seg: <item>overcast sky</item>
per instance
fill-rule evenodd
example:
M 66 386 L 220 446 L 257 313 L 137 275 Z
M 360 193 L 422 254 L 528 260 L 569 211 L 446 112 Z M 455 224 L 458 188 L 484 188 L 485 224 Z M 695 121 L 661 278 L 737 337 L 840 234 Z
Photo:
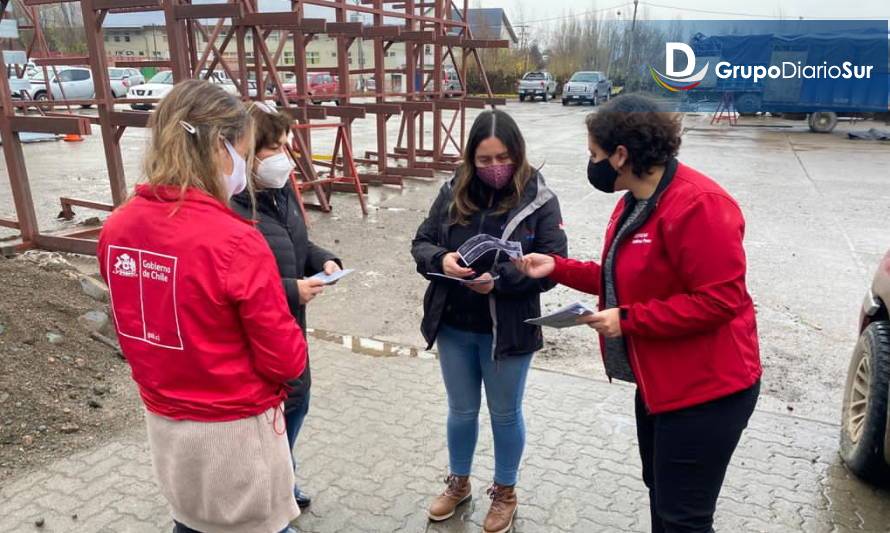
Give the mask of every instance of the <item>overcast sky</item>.
M 766 18 L 776 18 L 779 14 L 784 18 L 871 18 L 890 19 L 890 0 L 856 0 L 852 1 L 824 0 L 744 0 L 744 2 L 724 0 L 640 0 L 638 17 L 650 19 L 751 19 L 750 15 Z M 528 21 L 534 33 L 534 27 L 547 24 L 550 19 L 566 16 L 571 13 L 578 14 L 591 10 L 602 10 L 614 16 L 621 10 L 622 18 L 631 18 L 634 3 L 614 0 L 470 0 L 470 7 L 499 7 L 505 9 L 512 24 Z M 667 8 L 658 6 L 672 6 Z

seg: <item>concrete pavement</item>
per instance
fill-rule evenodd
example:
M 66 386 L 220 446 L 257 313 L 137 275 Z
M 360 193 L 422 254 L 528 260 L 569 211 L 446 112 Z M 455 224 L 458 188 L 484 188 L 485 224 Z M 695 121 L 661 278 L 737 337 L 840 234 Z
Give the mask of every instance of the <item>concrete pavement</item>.
M 452 520 L 438 525 L 428 525 L 424 512 L 428 499 L 439 490 L 448 467 L 444 434 L 445 398 L 436 361 L 414 357 L 373 357 L 357 354 L 339 345 L 315 340 L 313 346 L 313 395 L 311 411 L 298 446 L 300 484 L 315 497 L 312 508 L 295 522 L 301 532 L 330 532 L 431 531 L 447 533 L 478 531 L 488 505 L 484 490 L 491 477 L 493 458 L 487 414 L 483 416 L 474 480 L 474 501 Z M 573 532 L 647 531 L 649 519 L 645 489 L 640 478 L 632 409 L 633 387 L 534 369 L 530 375 L 525 406 L 529 440 L 518 487 L 520 504 L 516 532 Z M 730 468 L 718 508 L 717 528 L 721 531 L 788 532 L 887 531 L 890 520 L 890 496 L 850 478 L 836 457 L 838 427 L 828 423 L 757 411 Z M 134 533 L 168 531 L 172 522 L 154 483 L 143 427 L 138 427 L 98 448 L 63 459 L 0 488 L 0 532 L 37 532 L 36 521 L 42 519 L 45 532 Z

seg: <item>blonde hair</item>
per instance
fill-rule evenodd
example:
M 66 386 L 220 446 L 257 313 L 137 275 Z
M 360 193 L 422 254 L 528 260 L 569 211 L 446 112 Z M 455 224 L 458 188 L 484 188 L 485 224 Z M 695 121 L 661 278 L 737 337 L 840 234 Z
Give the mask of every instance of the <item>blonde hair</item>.
M 143 161 L 146 180 L 151 185 L 180 186 L 183 196 L 187 188 L 198 188 L 226 204 L 230 201 L 228 191 L 222 179 L 217 154 L 220 136 L 233 145 L 253 132 L 247 112 L 238 98 L 228 93 L 218 86 L 203 80 L 186 80 L 177 84 L 161 101 L 149 121 L 151 140 Z

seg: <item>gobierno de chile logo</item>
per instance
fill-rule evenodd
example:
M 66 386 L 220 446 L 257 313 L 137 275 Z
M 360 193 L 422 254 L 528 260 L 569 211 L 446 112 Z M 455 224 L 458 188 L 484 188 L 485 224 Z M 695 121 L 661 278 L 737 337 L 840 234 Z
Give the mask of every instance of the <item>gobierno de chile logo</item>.
M 871 79 L 874 65 L 854 65 L 851 61 L 830 65 L 825 61 L 820 65 L 805 65 L 799 61 L 795 62 L 785 61 L 778 65 L 734 65 L 727 61 L 720 61 L 715 66 L 715 75 L 721 79 L 751 79 L 755 84 L 764 79 Z M 688 91 L 697 87 L 707 75 L 710 62 L 695 73 L 696 57 L 691 47 L 685 43 L 675 42 L 666 43 L 665 69 L 668 74 L 663 74 L 650 65 L 649 70 L 653 79 L 658 85 L 671 92 Z M 687 59 L 686 67 L 681 71 L 675 70 L 674 61 L 676 51 L 683 53 Z

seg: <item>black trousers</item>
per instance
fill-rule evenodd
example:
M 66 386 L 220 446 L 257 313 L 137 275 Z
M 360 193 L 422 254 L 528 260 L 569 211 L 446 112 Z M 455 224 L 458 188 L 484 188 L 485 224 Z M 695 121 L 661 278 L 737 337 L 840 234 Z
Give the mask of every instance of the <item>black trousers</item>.
M 647 414 L 638 389 L 636 396 L 635 411 L 643 479 L 649 491 L 652 533 L 711 533 L 716 503 L 729 462 L 756 404 L 760 388 L 760 381 L 751 387 L 726 397 L 680 410 L 654 415 Z

